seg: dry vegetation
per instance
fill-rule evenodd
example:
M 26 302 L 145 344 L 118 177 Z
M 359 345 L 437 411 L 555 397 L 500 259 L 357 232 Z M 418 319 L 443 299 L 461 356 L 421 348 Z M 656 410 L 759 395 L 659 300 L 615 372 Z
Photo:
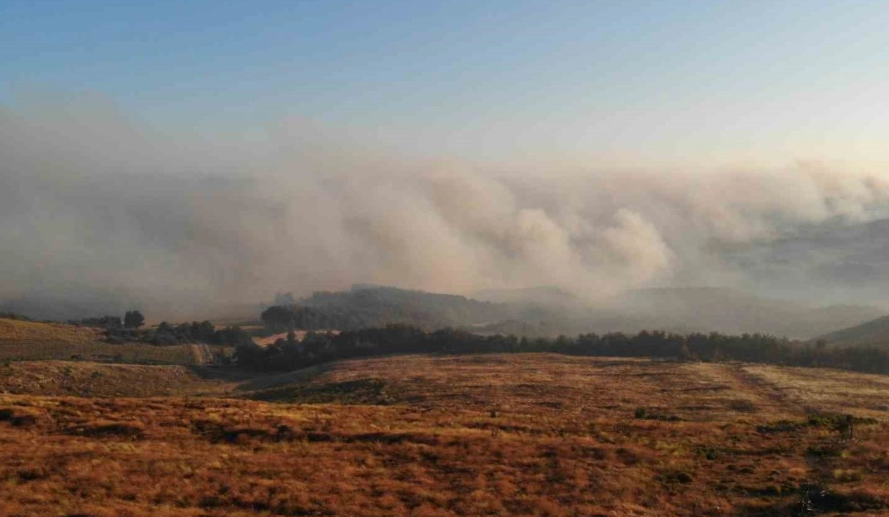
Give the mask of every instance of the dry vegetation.
M 3 341 L 27 343 L 46 343 L 51 342 L 69 344 L 80 344 L 93 342 L 99 339 L 96 329 L 57 323 L 48 323 L 0 318 L 0 337 Z
M 227 384 L 220 380 L 209 379 L 201 375 L 202 370 L 179 366 L 155 366 L 55 361 L 36 361 L 32 362 L 13 362 L 6 366 L 0 366 L 0 393 L 15 394 L 70 395 L 93 397 L 148 397 L 186 395 L 209 393 L 218 394 L 225 391 Z
M 15 320 L 0 318 L 0 361 L 67 360 L 79 360 L 126 363 L 187 364 L 194 364 L 196 360 L 192 348 L 187 345 L 166 346 L 160 347 L 142 343 L 130 343 L 123 345 L 101 342 L 100 329 L 63 324 Z
M 195 376 L 178 392 L 213 393 L 215 397 L 113 398 L 60 397 L 0 394 L 0 515 L 167 515 L 171 516 L 274 515 L 376 515 L 411 516 L 502 515 L 564 516 L 889 515 L 889 408 L 874 403 L 885 378 L 865 375 L 741 365 L 569 357 L 541 354 L 438 357 L 407 356 L 348 361 L 285 375 L 218 381 Z M 836 409 L 840 400 L 844 411 L 859 415 L 852 440 L 833 429 L 836 420 L 815 412 Z M 113 376 L 110 364 L 101 373 Z

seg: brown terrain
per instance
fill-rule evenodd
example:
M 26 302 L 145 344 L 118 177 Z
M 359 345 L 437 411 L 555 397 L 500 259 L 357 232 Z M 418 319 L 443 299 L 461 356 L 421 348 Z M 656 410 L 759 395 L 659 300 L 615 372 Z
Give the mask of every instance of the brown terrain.
M 570 357 L 547 354 L 465 356 L 404 356 L 345 361 L 281 375 L 253 376 L 204 367 L 115 365 L 83 362 L 14 362 L 0 371 L 0 484 L 0 515 L 193 516 L 252 515 L 371 515 L 416 516 L 497 515 L 560 516 L 889 515 L 889 377 L 770 366 Z M 855 415 L 850 429 L 840 412 Z

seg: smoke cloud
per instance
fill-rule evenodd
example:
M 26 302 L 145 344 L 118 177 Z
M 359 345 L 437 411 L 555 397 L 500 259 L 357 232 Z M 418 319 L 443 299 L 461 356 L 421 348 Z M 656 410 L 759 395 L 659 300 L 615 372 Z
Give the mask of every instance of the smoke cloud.
M 486 288 L 553 285 L 593 299 L 640 287 L 683 285 L 733 286 L 758 291 L 781 288 L 783 294 L 836 294 L 834 276 L 846 286 L 849 273 L 883 278 L 883 258 L 847 256 L 864 238 L 837 246 L 836 232 L 881 221 L 889 204 L 889 182 L 884 175 L 798 163 L 784 170 L 589 172 L 542 170 L 529 174 L 494 174 L 477 167 L 435 163 L 371 152 L 359 145 L 282 129 L 272 144 L 164 133 L 143 128 L 104 103 L 79 101 L 0 109 L 0 300 L 27 297 L 50 297 L 90 303 L 101 300 L 159 311 L 208 309 L 269 300 L 277 290 L 305 294 L 316 289 L 340 289 L 360 281 L 445 292 L 467 293 Z M 840 268 L 833 277 L 825 268 Z

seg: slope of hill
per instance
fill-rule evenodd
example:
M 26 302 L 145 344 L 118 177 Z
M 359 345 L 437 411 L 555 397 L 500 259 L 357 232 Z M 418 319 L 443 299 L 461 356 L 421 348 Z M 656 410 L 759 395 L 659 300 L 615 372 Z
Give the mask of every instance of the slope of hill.
M 197 371 L 181 365 L 152 365 L 114 364 L 79 361 L 50 361 L 17 361 L 0 368 L 0 392 L 11 394 L 34 394 L 60 396 L 107 397 L 152 397 L 178 395 L 221 394 L 225 392 L 227 384 L 221 380 L 202 377 Z
M 99 337 L 96 329 L 56 323 L 50 323 L 13 319 L 0 318 L 0 343 L 49 343 L 80 344 L 98 341 Z
M 884 316 L 859 325 L 834 331 L 820 336 L 816 339 L 825 341 L 829 344 L 845 346 L 846 345 L 880 345 L 889 346 L 889 316 Z
M 181 345 L 160 347 L 142 343 L 112 344 L 101 341 L 100 329 L 63 324 L 17 320 L 0 318 L 0 360 L 67 360 L 71 359 L 114 362 L 179 364 L 192 364 L 196 361 L 189 345 Z
M 277 402 L 202 397 L 145 399 L 58 397 L 0 394 L 0 479 L 4 480 L 2 515 L 188 516 L 205 515 L 387 515 L 395 517 L 485 515 L 568 517 L 579 515 L 696 516 L 823 515 L 882 515 L 889 511 L 886 464 L 889 409 L 882 394 L 889 388 L 889 377 L 753 365 L 686 363 L 531 354 L 445 357 L 407 356 L 356 360 L 244 384 L 243 396 Z M 837 410 L 854 414 L 854 440 L 839 440 Z

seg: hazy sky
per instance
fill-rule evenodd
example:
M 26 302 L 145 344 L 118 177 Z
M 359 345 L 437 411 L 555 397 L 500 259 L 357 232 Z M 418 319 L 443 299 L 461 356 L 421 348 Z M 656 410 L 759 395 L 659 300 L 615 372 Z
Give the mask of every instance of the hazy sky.
M 840 161 L 853 165 L 889 162 L 884 144 L 889 124 L 889 10 L 884 2 L 852 1 L 524 1 L 516 0 L 425 2 L 260 1 L 44 2 L 2 0 L 0 9 L 0 104 L 13 103 L 37 90 L 93 93 L 107 97 L 125 112 L 159 128 L 183 128 L 263 140 L 270 126 L 286 118 L 349 129 L 364 139 L 420 154 L 492 161 L 555 160 L 576 164 L 722 166 L 738 164 L 783 165 L 798 160 Z

